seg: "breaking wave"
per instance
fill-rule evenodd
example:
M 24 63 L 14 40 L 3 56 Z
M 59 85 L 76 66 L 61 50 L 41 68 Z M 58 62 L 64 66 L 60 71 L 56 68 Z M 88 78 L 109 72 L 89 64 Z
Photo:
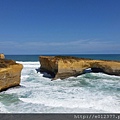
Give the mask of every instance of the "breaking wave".
M 39 67 L 40 66 L 39 62 L 24 62 L 16 61 L 23 64 L 24 66 L 21 77 L 21 86 L 12 88 L 6 91 L 1 92 L 0 95 L 0 112 L 11 113 L 87 113 L 85 112 L 92 113 L 119 113 L 120 111 L 120 81 L 120 77 L 107 75 L 102 73 L 87 73 L 77 77 L 71 77 L 64 80 L 60 80 L 60 79 L 53 81 L 52 80 L 48 78 L 44 78 L 43 75 L 36 71 Z

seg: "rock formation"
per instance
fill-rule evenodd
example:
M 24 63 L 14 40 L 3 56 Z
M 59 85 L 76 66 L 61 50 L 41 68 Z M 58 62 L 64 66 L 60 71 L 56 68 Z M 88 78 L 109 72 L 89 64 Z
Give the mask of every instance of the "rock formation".
M 40 68 L 40 72 L 46 72 L 51 75 L 53 79 L 59 79 L 57 78 L 63 79 L 73 76 L 77 76 L 82 74 L 86 72 L 84 71 L 89 68 L 94 72 L 101 72 L 111 75 L 115 75 L 120 76 L 120 61 L 101 60 L 94 60 L 90 59 L 80 58 L 65 56 L 40 56 L 39 59 L 41 65 Z
M 5 58 L 4 54 L 0 54 L 0 59 L 5 59 Z
M 1 59 L 0 57 L 0 91 L 5 90 L 9 88 L 14 86 L 18 86 L 20 83 L 21 71 L 23 67 L 23 65 L 21 64 L 19 64 L 12 60 L 2 59 L 4 58 Z

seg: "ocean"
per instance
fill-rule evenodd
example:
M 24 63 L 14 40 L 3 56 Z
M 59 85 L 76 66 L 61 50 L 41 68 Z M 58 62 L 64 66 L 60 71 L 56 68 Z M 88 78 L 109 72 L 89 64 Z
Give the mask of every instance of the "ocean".
M 37 58 L 41 55 L 6 55 L 6 58 L 15 60 L 18 63 L 20 63 L 24 65 L 21 75 L 21 81 L 20 86 L 14 87 L 0 93 L 0 113 L 119 113 L 120 111 L 120 76 L 109 75 L 102 73 L 88 73 L 81 75 L 77 77 L 72 77 L 62 80 L 58 79 L 54 81 L 50 81 L 52 79 L 43 77 L 44 76 L 35 70 L 40 67 L 39 58 Z M 73 56 L 85 58 L 99 59 L 108 60 L 115 60 L 120 61 L 120 54 L 103 54 L 93 55 L 81 55 L 75 54 L 77 55 L 70 55 Z

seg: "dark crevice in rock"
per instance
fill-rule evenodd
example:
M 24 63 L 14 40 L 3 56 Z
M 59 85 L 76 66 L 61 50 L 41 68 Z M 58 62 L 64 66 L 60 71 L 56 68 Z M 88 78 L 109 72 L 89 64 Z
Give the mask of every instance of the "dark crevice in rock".
M 91 67 L 91 72 L 97 73 L 100 72 L 104 73 L 104 70 L 100 68 L 97 68 L 93 67 L 92 69 Z
M 55 73 L 46 69 L 42 68 L 39 69 L 41 74 L 43 74 L 43 77 L 50 78 L 54 78 L 55 77 Z

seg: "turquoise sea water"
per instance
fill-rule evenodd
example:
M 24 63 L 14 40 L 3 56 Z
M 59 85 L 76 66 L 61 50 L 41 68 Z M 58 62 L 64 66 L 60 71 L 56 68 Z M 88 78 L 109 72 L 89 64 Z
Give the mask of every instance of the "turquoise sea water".
M 43 77 L 43 75 L 39 73 L 37 73 L 36 69 L 40 67 L 39 59 L 37 58 L 41 55 L 6 55 L 7 60 L 8 59 L 13 59 L 17 61 L 19 63 L 23 64 L 24 67 L 21 74 L 21 86 L 8 89 L 7 91 L 4 91 L 0 93 L 0 112 L 3 113 L 119 113 L 120 111 L 120 76 L 108 75 L 101 73 L 88 73 L 81 75 L 77 77 L 71 77 L 64 80 L 60 80 L 60 79 L 53 81 L 51 81 L 51 79 Z M 118 54 L 116 55 L 71 55 L 73 56 L 85 58 L 100 59 L 111 60 L 115 60 L 120 61 L 120 55 Z

